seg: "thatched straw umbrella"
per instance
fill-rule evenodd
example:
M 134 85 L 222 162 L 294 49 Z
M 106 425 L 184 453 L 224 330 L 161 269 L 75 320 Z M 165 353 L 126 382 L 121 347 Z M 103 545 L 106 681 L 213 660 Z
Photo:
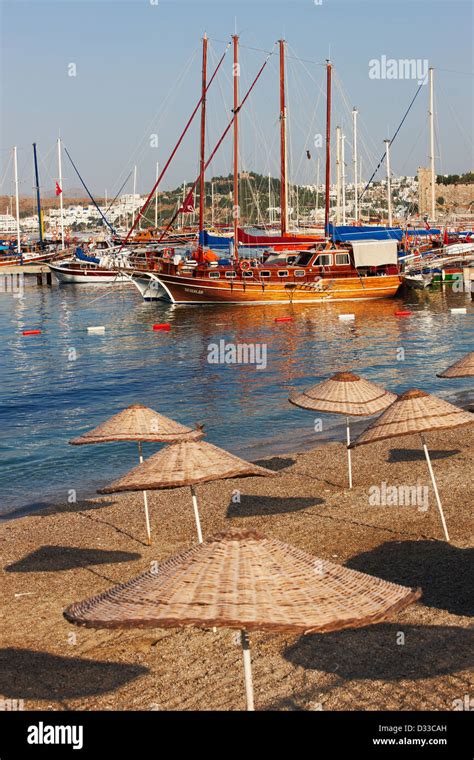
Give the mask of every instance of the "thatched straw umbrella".
M 441 378 L 462 378 L 474 376 L 474 350 L 461 358 L 442 372 L 436 375 Z
M 352 445 L 353 447 L 407 434 L 416 433 L 420 434 L 437 504 L 440 514 L 446 541 L 450 540 L 438 490 L 427 446 L 423 433 L 425 432 L 463 426 L 474 423 L 474 415 L 439 398 L 417 389 L 411 389 L 400 395 L 394 403 L 361 434 Z
M 379 622 L 421 597 L 420 589 L 410 589 L 315 557 L 297 548 L 264 536 L 252 530 L 235 530 L 218 534 L 165 561 L 155 571 L 150 570 L 127 582 L 85 601 L 73 604 L 65 610 L 64 615 L 69 622 L 92 628 L 205 627 L 217 626 L 240 630 L 248 710 L 254 710 L 254 703 L 248 631 L 266 631 L 289 634 L 321 633 L 360 627 Z
M 167 443 L 179 441 L 200 439 L 204 434 L 201 428 L 191 429 L 140 404 L 134 404 L 108 419 L 96 428 L 69 442 L 73 445 L 93 444 L 120 441 L 137 441 L 138 445 L 139 461 L 143 463 L 142 442 L 163 442 Z M 147 494 L 145 489 L 143 494 L 148 544 L 151 544 L 151 533 Z
M 330 378 L 319 383 L 302 393 L 293 394 L 289 399 L 290 403 L 302 408 L 328 413 L 346 414 L 346 438 L 348 462 L 349 488 L 352 488 L 352 469 L 350 445 L 351 441 L 350 436 L 349 416 L 369 416 L 381 412 L 395 400 L 396 396 L 377 385 L 362 378 L 350 372 L 338 372 Z
M 169 489 L 190 486 L 196 526 L 199 542 L 203 542 L 195 486 L 200 483 L 237 477 L 256 476 L 276 476 L 275 472 L 245 461 L 224 450 L 204 441 L 187 441 L 187 442 L 171 444 L 152 456 L 111 485 L 99 490 L 101 494 L 130 491 Z

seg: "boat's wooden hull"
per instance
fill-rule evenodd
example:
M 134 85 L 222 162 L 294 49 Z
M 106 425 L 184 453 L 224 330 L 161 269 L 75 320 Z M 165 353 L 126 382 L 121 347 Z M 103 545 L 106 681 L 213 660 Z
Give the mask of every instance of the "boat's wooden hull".
M 328 278 L 317 282 L 297 284 L 280 282 L 270 283 L 250 282 L 240 279 L 216 282 L 205 278 L 179 276 L 162 273 L 155 273 L 156 278 L 162 286 L 170 302 L 199 304 L 220 303 L 238 304 L 285 303 L 320 303 L 334 301 L 370 300 L 393 297 L 399 289 L 401 279 L 399 275 L 385 275 L 381 276 Z

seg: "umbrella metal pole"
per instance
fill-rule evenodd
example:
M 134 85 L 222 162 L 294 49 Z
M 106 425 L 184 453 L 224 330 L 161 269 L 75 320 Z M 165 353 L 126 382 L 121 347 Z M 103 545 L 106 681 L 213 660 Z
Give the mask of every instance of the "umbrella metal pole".
M 346 434 L 347 446 L 348 464 L 349 484 L 349 488 L 352 489 L 352 471 L 351 452 L 350 445 L 351 441 L 350 436 L 350 430 L 349 417 L 346 417 Z
M 198 508 L 197 496 L 195 491 L 194 486 L 190 486 L 191 490 L 193 506 L 194 513 L 198 538 L 198 542 L 201 543 L 203 542 L 199 513 Z
M 148 545 L 151 545 L 151 531 L 148 506 L 147 492 L 143 491 L 144 506 L 146 523 L 147 537 L 147 541 Z M 141 441 L 138 442 L 139 460 L 140 464 L 143 464 L 142 445 Z
M 252 676 L 251 659 L 248 635 L 245 630 L 241 630 L 241 643 L 242 647 L 246 694 L 247 706 L 247 711 L 254 711 L 254 700 Z
M 445 519 L 440 498 L 431 462 L 427 446 L 423 435 L 421 438 L 426 459 L 432 482 L 434 492 L 442 523 L 445 536 L 447 542 L 451 541 L 450 540 Z

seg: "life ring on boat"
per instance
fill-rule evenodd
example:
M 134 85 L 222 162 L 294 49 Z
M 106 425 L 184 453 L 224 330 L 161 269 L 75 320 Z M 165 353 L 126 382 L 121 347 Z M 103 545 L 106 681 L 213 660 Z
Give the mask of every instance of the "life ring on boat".
M 251 265 L 249 261 L 247 260 L 243 260 L 239 262 L 239 267 L 241 271 L 247 271 L 249 270 Z

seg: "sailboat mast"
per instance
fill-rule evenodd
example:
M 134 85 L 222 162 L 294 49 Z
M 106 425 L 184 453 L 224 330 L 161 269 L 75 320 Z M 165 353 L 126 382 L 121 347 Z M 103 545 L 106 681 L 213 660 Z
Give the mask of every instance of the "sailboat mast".
M 37 203 L 38 220 L 39 226 L 39 238 L 40 246 L 43 247 L 43 232 L 42 221 L 41 202 L 40 197 L 39 174 L 38 169 L 37 156 L 36 143 L 33 143 L 34 166 L 35 170 L 36 191 Z
M 198 231 L 203 230 L 204 226 L 205 198 L 205 179 L 204 175 L 205 157 L 206 116 L 206 101 L 207 79 L 207 55 L 208 39 L 205 32 L 202 41 L 202 89 L 201 112 L 200 137 L 200 166 L 199 189 L 199 224 Z
M 280 174 L 281 182 L 280 193 L 281 235 L 283 236 L 287 233 L 288 227 L 287 166 L 287 155 L 286 120 L 287 116 L 285 98 L 285 40 L 279 40 L 280 64 L 280 147 L 281 167 Z
M 431 184 L 431 217 L 432 221 L 435 221 L 436 215 L 435 190 L 435 165 L 434 130 L 434 72 L 433 68 L 429 68 L 429 116 L 430 138 L 430 162 Z
M 239 88 L 239 78 L 240 72 L 238 56 L 238 47 L 239 37 L 233 34 L 233 111 L 234 115 L 233 132 L 233 229 L 234 251 L 234 258 L 238 259 L 238 232 L 240 212 L 239 203 L 239 185 L 238 162 L 238 132 Z
M 155 194 L 155 230 L 157 229 L 158 225 L 158 189 L 156 189 Z M 159 162 L 156 162 L 156 175 L 155 179 L 157 183 L 157 181 L 159 176 Z
M 388 226 L 392 228 L 392 208 L 391 185 L 391 178 L 390 155 L 390 149 L 391 141 L 388 139 L 385 140 L 386 152 L 386 170 L 387 192 L 387 199 L 388 221 Z
M 21 240 L 20 223 L 19 200 L 19 184 L 18 175 L 17 152 L 17 148 L 16 145 L 13 149 L 14 180 L 15 188 L 16 215 L 17 237 L 17 253 L 21 255 Z
M 341 222 L 341 130 L 340 126 L 336 126 L 336 198 L 336 225 L 339 225 Z
M 356 107 L 353 107 L 352 115 L 353 121 L 353 150 L 352 154 L 353 166 L 354 198 L 354 220 L 356 224 L 359 218 L 358 205 L 358 187 L 357 164 L 358 159 L 357 152 L 357 121 L 358 111 Z
M 59 182 L 59 186 L 60 216 L 61 238 L 61 248 L 63 251 L 65 247 L 64 226 L 63 201 L 63 195 L 62 188 L 63 190 L 62 167 L 61 144 L 61 138 L 58 137 L 57 144 L 58 166 Z M 107 202 L 106 205 L 107 208 Z
M 345 136 L 342 132 L 340 136 L 341 144 L 340 156 L 341 162 L 341 181 L 342 185 L 341 189 L 342 211 L 342 224 L 345 225 L 346 223 L 346 185 L 345 162 Z
M 325 179 L 325 235 L 329 234 L 328 233 L 330 202 L 330 148 L 331 126 L 331 86 L 332 66 L 331 62 L 327 59 L 326 73 L 327 71 L 327 83 L 326 106 L 326 156 Z
M 316 187 L 316 196 L 315 217 L 315 224 L 316 222 L 318 213 L 319 201 L 319 196 L 320 174 L 320 159 L 318 156 L 317 161 L 317 166 Z

